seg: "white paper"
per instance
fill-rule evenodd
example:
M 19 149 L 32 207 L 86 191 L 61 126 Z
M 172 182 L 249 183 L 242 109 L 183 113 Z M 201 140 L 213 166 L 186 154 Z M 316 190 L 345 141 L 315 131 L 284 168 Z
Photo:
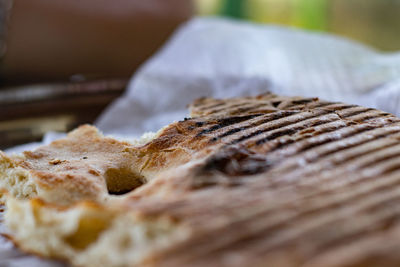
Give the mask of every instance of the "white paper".
M 329 100 L 335 100 L 375 107 L 400 116 L 400 53 L 384 54 L 360 44 L 335 36 L 302 31 L 278 26 L 260 25 L 214 18 L 197 18 L 182 26 L 165 46 L 136 73 L 125 95 L 113 103 L 95 124 L 105 133 L 128 138 L 138 136 L 147 131 L 156 131 L 163 126 L 175 120 L 180 120 L 188 114 L 186 105 L 196 98 L 203 96 L 223 98 L 228 97 L 260 94 L 268 90 L 283 95 L 315 96 Z M 22 257 L 6 242 L 0 241 L 0 266 L 25 266 L 45 262 L 34 257 Z M 44 139 L 46 143 L 59 136 L 51 134 Z M 28 147 L 19 147 L 8 152 L 18 152 Z M 34 144 L 30 149 L 39 144 Z M 9 258 L 19 259 L 14 261 Z M 35 263 L 28 260 L 34 259 Z
M 144 65 L 136 74 L 125 95 L 110 106 L 97 122 L 97 126 L 105 132 L 137 136 L 146 131 L 154 131 L 175 120 L 179 120 L 187 115 L 186 105 L 196 98 L 202 96 L 225 97 L 260 94 L 268 90 L 283 95 L 317 96 L 324 99 L 348 102 L 377 108 L 400 115 L 399 105 L 400 77 L 400 53 L 388 54 L 379 53 L 363 45 L 333 35 L 302 31 L 278 26 L 260 25 L 214 18 L 197 18 L 181 27 L 163 49 Z

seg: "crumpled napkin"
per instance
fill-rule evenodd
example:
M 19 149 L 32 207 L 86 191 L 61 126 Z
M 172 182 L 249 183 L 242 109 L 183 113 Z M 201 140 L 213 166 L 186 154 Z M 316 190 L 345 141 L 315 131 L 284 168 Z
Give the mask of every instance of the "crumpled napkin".
M 186 105 L 196 98 L 205 96 L 221 98 L 248 95 L 254 95 L 270 91 L 284 95 L 316 96 L 329 100 L 336 100 L 378 108 L 400 116 L 400 53 L 380 53 L 370 48 L 352 41 L 327 34 L 308 32 L 279 26 L 261 25 L 215 18 L 195 18 L 182 26 L 173 36 L 168 43 L 135 74 L 125 94 L 111 105 L 97 120 L 96 125 L 105 133 L 121 138 L 137 137 L 148 131 L 155 131 L 175 120 L 180 120 L 188 114 Z M 0 238 L 0 266 L 61 266 L 56 263 L 42 260 L 16 252 L 9 243 Z M 17 152 L 37 147 L 41 142 L 11 149 L 6 152 Z M 47 143 L 64 135 L 49 133 L 45 138 L 43 143 Z
M 259 94 L 268 90 L 283 95 L 292 95 L 309 96 L 358 104 L 377 108 L 400 115 L 400 53 L 380 53 L 368 47 L 346 39 L 327 34 L 304 31 L 280 26 L 262 25 L 216 18 L 196 18 L 181 27 L 166 45 L 135 74 L 125 95 L 112 104 L 97 120 L 96 125 L 106 133 L 126 136 L 138 136 L 147 131 L 155 131 L 175 120 L 180 120 L 187 115 L 186 105 L 194 99 L 202 96 L 227 97 Z

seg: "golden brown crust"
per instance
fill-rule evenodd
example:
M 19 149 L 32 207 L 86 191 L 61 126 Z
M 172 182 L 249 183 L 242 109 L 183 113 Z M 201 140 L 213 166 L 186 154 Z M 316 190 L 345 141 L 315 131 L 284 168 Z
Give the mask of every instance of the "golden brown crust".
M 101 165 L 111 159 L 113 164 L 131 163 L 135 171 L 147 179 L 147 183 L 111 202 L 85 206 L 87 211 L 95 210 L 120 216 L 131 213 L 156 220 L 166 216 L 190 232 L 181 239 L 143 256 L 140 266 L 335 266 L 398 266 L 400 262 L 396 252 L 400 245 L 400 202 L 400 119 L 384 112 L 354 105 L 321 101 L 315 98 L 281 97 L 271 94 L 261 96 L 224 100 L 205 98 L 198 100 L 191 106 L 192 118 L 171 124 L 160 133 L 157 138 L 140 147 L 114 141 L 105 149 L 102 144 L 95 148 L 70 146 L 79 155 L 89 149 L 100 151 L 98 155 L 125 153 L 124 159 L 109 157 L 100 158 Z M 29 155 L 30 160 L 23 166 L 36 170 L 28 165 L 49 156 L 45 148 Z M 57 205 L 40 202 L 42 209 L 59 210 Z M 63 165 L 65 158 L 57 157 L 48 164 Z M 51 185 L 62 183 L 53 177 L 43 177 Z M 64 141 L 58 145 L 64 151 L 66 147 Z M 114 252 L 123 254 L 116 248 L 110 248 Z M 65 208 L 73 210 L 80 205 Z M 73 167 L 82 168 L 77 162 Z M 45 165 L 51 171 L 55 167 Z
M 110 138 L 103 137 L 94 127 L 86 125 L 79 128 L 69 134 L 67 138 L 56 141 L 48 146 L 44 146 L 32 152 L 30 151 L 24 152 L 22 157 L 13 158 L 13 164 L 29 173 L 29 178 L 37 187 L 38 195 L 50 201 L 65 203 L 82 199 L 94 199 L 100 201 L 105 198 L 107 194 L 106 177 L 106 171 L 113 168 L 118 169 L 127 164 L 124 150 L 130 145 L 124 142 L 120 142 Z
M 19 194 L 25 197 L 39 196 L 47 201 L 68 204 L 85 198 L 102 202 L 107 200 L 110 193 L 122 194 L 129 191 L 141 185 L 165 170 L 176 167 L 190 161 L 205 157 L 227 144 L 218 135 L 221 129 L 234 129 L 240 122 L 250 129 L 245 123 L 257 120 L 261 117 L 275 116 L 283 110 L 289 110 L 288 114 L 296 113 L 295 109 L 309 109 L 314 106 L 326 103 L 313 99 L 307 99 L 296 97 L 280 97 L 269 93 L 264 95 L 253 97 L 231 99 L 227 101 L 203 98 L 194 102 L 191 107 L 193 118 L 174 123 L 163 129 L 155 139 L 140 147 L 134 146 L 128 143 L 105 137 L 93 127 L 88 125 L 82 126 L 70 133 L 68 137 L 57 141 L 33 151 L 25 151 L 22 156 L 8 158 L 5 154 L 0 155 L 0 161 L 4 162 L 8 160 L 11 165 L 5 170 L 14 169 L 19 169 L 34 188 L 31 194 Z M 19 174 L 15 174 L 17 180 Z

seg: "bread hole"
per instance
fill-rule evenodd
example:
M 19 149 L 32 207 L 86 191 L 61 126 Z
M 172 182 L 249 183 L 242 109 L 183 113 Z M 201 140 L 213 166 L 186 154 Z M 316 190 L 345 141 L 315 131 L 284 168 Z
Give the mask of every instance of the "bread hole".
M 111 168 L 106 171 L 105 176 L 107 186 L 109 194 L 118 195 L 125 194 L 141 186 L 147 182 L 144 176 L 134 172 L 130 169 L 126 168 Z
M 110 226 L 111 222 L 110 218 L 100 217 L 94 217 L 96 216 L 91 217 L 87 216 L 89 217 L 84 217 L 80 218 L 77 229 L 71 234 L 64 239 L 67 244 L 73 248 L 77 250 L 83 250 L 87 248 L 91 244 L 97 240 L 101 233 L 107 229 Z
M 26 179 L 26 177 L 22 175 L 18 175 L 17 178 L 18 183 L 21 183 L 25 181 Z

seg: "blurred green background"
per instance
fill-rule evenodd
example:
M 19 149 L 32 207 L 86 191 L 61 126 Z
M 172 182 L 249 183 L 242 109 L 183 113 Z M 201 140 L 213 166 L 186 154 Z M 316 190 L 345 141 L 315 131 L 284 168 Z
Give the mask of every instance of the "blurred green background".
M 241 19 L 249 20 L 261 23 L 269 23 L 293 26 L 306 29 L 329 32 L 341 35 L 356 40 L 360 41 L 377 49 L 385 51 L 396 51 L 400 50 L 400 0 L 196 0 L 197 10 L 200 15 L 218 15 Z

